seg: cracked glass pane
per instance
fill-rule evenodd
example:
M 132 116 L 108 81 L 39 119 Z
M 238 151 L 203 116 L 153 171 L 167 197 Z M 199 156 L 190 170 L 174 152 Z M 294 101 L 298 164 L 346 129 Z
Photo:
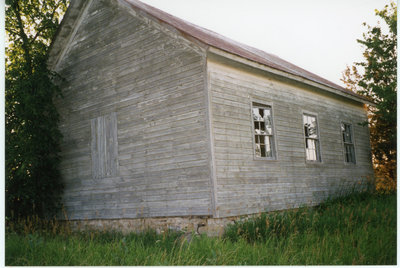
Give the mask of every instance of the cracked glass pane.
M 261 157 L 261 153 L 260 144 L 256 144 L 255 146 L 255 150 L 256 156 Z
M 258 108 L 253 108 L 253 117 L 254 121 L 262 121 L 263 118 L 262 117 L 260 114 L 260 109 Z
M 255 155 L 258 157 L 267 157 L 271 158 L 274 157 L 273 138 L 273 132 L 272 111 L 270 107 L 258 107 L 256 108 L 252 108 L 252 113 L 254 124 L 255 146 Z

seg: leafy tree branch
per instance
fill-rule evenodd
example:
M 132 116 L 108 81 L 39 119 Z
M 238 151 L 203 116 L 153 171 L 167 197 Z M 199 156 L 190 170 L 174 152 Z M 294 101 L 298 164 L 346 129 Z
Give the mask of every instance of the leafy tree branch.
M 53 82 L 54 73 L 47 68 L 47 55 L 49 46 L 68 4 L 67 0 L 40 1 L 36 0 L 7 0 L 6 5 L 6 32 L 7 36 L 6 57 L 6 168 L 6 215 L 15 218 L 33 215 L 44 217 L 55 213 L 58 206 L 63 187 L 58 168 L 60 160 L 59 154 L 61 134 L 58 129 L 59 116 L 53 102 L 53 97 L 59 93 L 59 89 Z
M 357 40 L 364 48 L 364 61 L 355 63 L 351 68 L 349 67 L 344 71 L 342 81 L 346 84 L 347 88 L 367 97 L 376 103 L 376 107 L 369 107 L 369 124 L 371 136 L 371 144 L 376 177 L 378 182 L 377 188 L 383 191 L 390 191 L 396 189 L 396 184 L 397 126 L 397 56 L 397 7 L 395 3 L 392 3 L 380 11 L 376 10 L 376 15 L 383 20 L 387 27 L 387 30 L 379 24 L 372 27 L 363 23 L 367 28 L 367 32 L 363 34 L 363 39 Z

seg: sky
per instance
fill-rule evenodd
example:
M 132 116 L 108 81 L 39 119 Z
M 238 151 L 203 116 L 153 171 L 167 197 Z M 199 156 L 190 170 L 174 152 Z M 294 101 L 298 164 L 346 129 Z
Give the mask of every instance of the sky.
M 382 10 L 386 4 L 390 4 L 390 0 L 245 0 L 140 0 L 143 2 L 180 18 L 218 33 L 237 41 L 275 55 L 294 64 L 333 82 L 339 85 L 345 86 L 340 80 L 347 65 L 351 66 L 355 62 L 363 61 L 362 55 L 363 47 L 355 40 L 362 39 L 363 33 L 367 32 L 367 27 L 363 26 L 363 21 L 372 26 L 377 24 L 378 18 L 375 14 L 375 9 Z

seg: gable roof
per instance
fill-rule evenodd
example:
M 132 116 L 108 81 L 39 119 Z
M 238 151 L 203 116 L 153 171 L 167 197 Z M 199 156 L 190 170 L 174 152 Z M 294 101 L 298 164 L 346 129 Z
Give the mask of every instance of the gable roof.
M 335 92 L 349 96 L 355 97 L 361 102 L 371 104 L 369 99 L 363 96 L 357 94 L 323 78 L 282 59 L 277 56 L 249 46 L 238 42 L 212 31 L 196 25 L 176 17 L 163 11 L 136 0 L 118 0 L 125 3 L 138 12 L 148 16 L 160 23 L 164 23 L 173 27 L 184 35 L 195 39 L 207 46 L 216 48 L 229 53 L 283 72 L 289 74 L 302 78 L 330 88 Z M 83 9 L 87 6 L 90 1 L 84 0 L 71 0 L 70 6 L 65 17 L 73 17 L 70 20 L 74 21 L 79 19 L 77 13 L 84 13 Z M 71 21 L 68 26 L 63 26 L 65 18 L 64 19 L 60 29 L 56 35 L 56 39 L 61 39 L 66 38 L 77 24 Z M 61 53 L 62 48 L 52 46 L 51 55 L 53 55 Z M 60 46 L 60 41 L 57 45 Z

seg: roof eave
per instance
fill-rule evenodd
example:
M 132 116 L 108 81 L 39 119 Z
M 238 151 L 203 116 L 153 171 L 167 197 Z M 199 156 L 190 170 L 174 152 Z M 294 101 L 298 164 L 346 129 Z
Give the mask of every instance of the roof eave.
M 337 89 L 302 77 L 291 74 L 256 62 L 233 54 L 222 50 L 218 48 L 210 46 L 206 53 L 212 54 L 226 58 L 261 70 L 301 83 L 310 86 L 321 89 L 321 90 L 350 99 L 357 102 L 374 106 L 377 105 L 366 98 L 353 92 L 348 92 L 340 91 Z
M 54 37 L 50 46 L 49 52 L 48 67 L 52 70 L 56 70 L 59 63 L 65 55 L 65 53 L 77 30 L 83 16 L 90 4 L 94 0 L 71 0 L 70 4 L 56 33 Z

